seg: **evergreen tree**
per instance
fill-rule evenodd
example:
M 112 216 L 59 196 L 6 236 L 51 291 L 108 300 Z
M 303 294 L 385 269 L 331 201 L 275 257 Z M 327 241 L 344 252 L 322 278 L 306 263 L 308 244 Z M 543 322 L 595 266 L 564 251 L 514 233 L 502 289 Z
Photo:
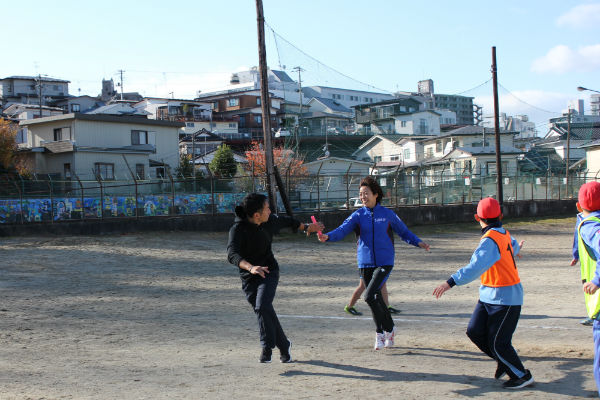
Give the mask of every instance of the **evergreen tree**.
M 236 175 L 237 167 L 234 157 L 233 152 L 230 147 L 225 144 L 223 144 L 216 150 L 215 155 L 212 161 L 210 162 L 209 167 L 211 171 L 215 176 L 225 178 L 230 178 Z

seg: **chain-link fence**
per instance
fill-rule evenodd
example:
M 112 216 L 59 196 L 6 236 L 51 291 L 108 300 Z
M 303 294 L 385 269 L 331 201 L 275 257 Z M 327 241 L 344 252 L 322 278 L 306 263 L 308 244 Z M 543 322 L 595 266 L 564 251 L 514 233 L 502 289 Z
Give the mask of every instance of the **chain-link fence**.
M 230 213 L 248 192 L 266 192 L 264 177 L 246 175 L 228 179 L 209 177 L 195 179 L 191 177 L 169 177 L 162 179 L 126 181 L 118 180 L 82 180 L 76 177 L 71 180 L 57 180 L 48 175 L 38 175 L 32 178 L 17 177 L 9 178 L 5 177 L 0 180 L 0 223 L 23 223 L 112 218 L 203 214 Z M 458 174 L 400 171 L 377 176 L 384 192 L 383 205 L 394 207 L 444 204 L 473 203 L 484 197 L 495 196 L 497 189 L 497 176 L 486 174 Z M 353 209 L 361 206 L 358 197 L 359 186 L 362 175 L 318 175 L 296 176 L 289 172 L 281 177 L 293 211 L 316 211 L 340 209 Z M 581 173 L 569 177 L 568 184 L 566 177 L 554 174 L 514 174 L 502 176 L 504 201 L 565 199 L 576 197 L 580 185 L 593 178 Z M 278 210 L 284 209 L 279 198 Z

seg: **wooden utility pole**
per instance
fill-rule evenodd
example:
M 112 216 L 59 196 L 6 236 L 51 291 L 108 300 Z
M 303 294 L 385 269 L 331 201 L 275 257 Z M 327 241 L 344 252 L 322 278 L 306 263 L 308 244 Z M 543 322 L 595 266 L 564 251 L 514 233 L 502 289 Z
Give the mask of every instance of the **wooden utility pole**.
M 566 177 L 565 198 L 568 198 L 569 194 L 569 179 L 570 149 L 570 144 L 571 122 L 571 109 L 569 106 L 568 111 L 568 117 L 567 121 L 568 121 L 567 131 L 566 154 Z
M 274 176 L 274 161 L 272 145 L 272 140 L 270 112 L 270 105 L 268 87 L 268 81 L 266 59 L 263 7 L 262 0 L 256 0 L 258 37 L 259 63 L 262 115 L 262 120 L 264 140 L 264 145 L 266 168 L 266 187 L 268 194 L 270 207 L 273 213 L 276 209 L 276 197 L 272 183 Z
M 503 191 L 502 172 L 501 153 L 500 138 L 499 115 L 498 86 L 497 72 L 496 55 L 496 47 L 492 46 L 492 65 L 491 67 L 493 78 L 494 113 L 495 142 L 496 152 L 496 161 L 497 183 L 497 199 L 501 207 L 503 203 Z

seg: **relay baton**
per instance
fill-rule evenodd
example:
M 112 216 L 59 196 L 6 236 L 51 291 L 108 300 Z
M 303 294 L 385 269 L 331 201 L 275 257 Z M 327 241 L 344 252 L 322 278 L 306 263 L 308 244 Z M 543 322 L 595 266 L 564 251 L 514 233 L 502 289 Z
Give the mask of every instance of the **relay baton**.
M 312 222 L 316 224 L 317 224 L 317 221 L 314 215 L 312 215 L 311 218 Z M 319 236 L 320 234 L 321 236 L 322 232 L 320 229 L 318 232 Z

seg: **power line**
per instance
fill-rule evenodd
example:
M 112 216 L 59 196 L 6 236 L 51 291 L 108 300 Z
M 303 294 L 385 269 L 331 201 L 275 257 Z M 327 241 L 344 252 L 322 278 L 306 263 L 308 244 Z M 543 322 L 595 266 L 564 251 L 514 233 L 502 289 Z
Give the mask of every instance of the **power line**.
M 551 114 L 561 114 L 560 112 L 554 111 L 550 111 L 533 105 L 523 100 L 518 97 L 513 93 L 502 85 L 498 84 L 501 87 L 512 96 L 519 101 L 527 105 L 540 111 L 545 112 Z

